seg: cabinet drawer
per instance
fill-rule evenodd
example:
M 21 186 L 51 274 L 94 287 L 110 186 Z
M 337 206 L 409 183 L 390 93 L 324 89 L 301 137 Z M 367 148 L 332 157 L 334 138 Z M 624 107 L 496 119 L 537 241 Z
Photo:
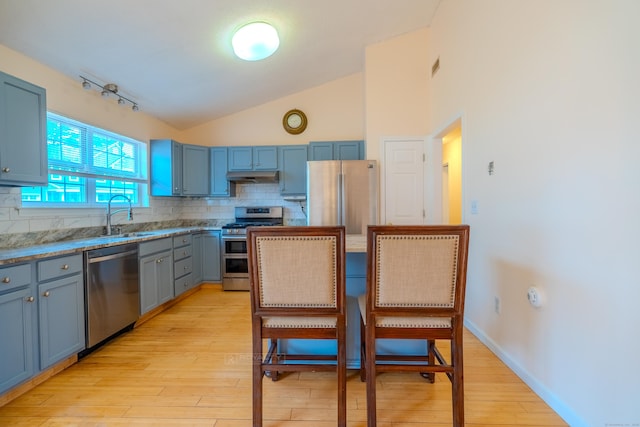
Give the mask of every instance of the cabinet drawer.
M 175 261 L 174 268 L 174 278 L 178 278 L 192 272 L 192 259 L 193 258 L 189 257 L 176 262 Z
M 173 257 L 174 261 L 177 261 L 192 256 L 192 247 L 190 246 L 186 246 L 174 250 Z
M 40 261 L 37 263 L 38 281 L 44 281 L 82 272 L 83 266 L 82 255 L 78 254 Z
M 31 264 L 22 264 L 13 266 L 0 268 L 0 292 L 28 285 L 32 282 L 31 271 Z
M 173 247 L 175 248 L 187 245 L 190 245 L 192 241 L 192 236 L 189 234 L 184 234 L 177 236 L 173 237 Z
M 139 244 L 139 257 L 142 257 L 146 255 L 168 250 L 172 249 L 172 241 L 170 237 L 166 238 L 143 242 Z
M 189 274 L 187 275 L 182 277 L 174 281 L 174 292 L 176 296 L 177 296 L 193 286 L 192 285 L 192 276 L 193 275 Z

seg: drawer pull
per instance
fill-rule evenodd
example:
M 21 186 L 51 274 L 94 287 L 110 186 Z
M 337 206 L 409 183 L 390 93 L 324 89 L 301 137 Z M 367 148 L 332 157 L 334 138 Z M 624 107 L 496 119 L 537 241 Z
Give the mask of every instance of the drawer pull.
M 5 167 L 1 170 L 5 173 L 9 173 L 10 172 L 10 168 L 9 167 Z
M 26 298 L 26 302 L 34 302 L 34 297 L 32 296 L 30 296 Z
M 49 291 L 45 291 L 43 294 L 44 297 L 48 297 L 50 296 L 50 292 Z
M 7 284 L 11 282 L 11 281 L 10 277 L 7 276 L 2 279 L 2 283 L 3 283 Z
M 67 270 L 69 269 L 69 265 L 68 264 L 64 264 L 61 268 L 63 270 Z

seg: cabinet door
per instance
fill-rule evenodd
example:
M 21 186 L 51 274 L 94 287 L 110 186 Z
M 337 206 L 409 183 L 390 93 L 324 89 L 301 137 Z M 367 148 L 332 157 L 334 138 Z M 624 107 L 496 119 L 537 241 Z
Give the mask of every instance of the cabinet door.
M 172 179 L 172 195 L 178 196 L 182 194 L 183 184 L 183 155 L 182 144 L 175 141 L 171 141 L 171 160 L 170 165 L 171 169 L 170 171 Z
M 182 194 L 188 196 L 204 196 L 209 194 L 209 158 L 208 147 L 189 145 L 183 145 L 182 150 L 183 162 L 182 167 L 183 175 L 182 173 L 183 185 Z
M 32 315 L 34 308 L 34 297 L 29 289 L 23 289 L 0 296 L 0 344 L 0 361 L 0 394 L 12 387 L 31 377 L 33 373 L 33 338 Z
M 144 314 L 163 303 L 173 298 L 173 269 L 172 250 L 168 250 L 156 254 L 147 256 L 140 258 L 140 280 L 140 313 Z
M 158 305 L 162 304 L 173 299 L 174 295 L 173 280 L 172 281 L 173 273 L 173 266 L 172 251 L 167 251 L 156 255 L 157 260 L 156 263 L 156 270 L 155 275 L 158 293 Z
M 280 167 L 279 183 L 280 187 L 280 191 L 282 195 L 302 195 L 306 193 L 306 166 L 308 151 L 306 145 L 297 145 L 295 146 L 284 146 L 280 147 L 280 157 L 279 161 Z
M 278 168 L 278 161 L 277 146 L 257 146 L 253 148 L 253 170 L 274 170 Z
M 360 160 L 364 159 L 364 141 L 340 141 L 334 143 L 334 160 Z
M 253 152 L 252 147 L 248 146 L 243 147 L 228 147 L 228 171 L 243 170 L 252 170 L 253 166 Z
M 46 133 L 46 93 L 44 89 L 4 73 L 0 72 L 0 185 L 46 185 L 48 177 L 48 167 Z
M 333 149 L 333 142 L 309 142 L 309 160 L 334 160 Z
M 85 348 L 84 295 L 83 281 L 81 273 L 73 276 L 38 285 L 38 299 L 40 342 L 40 370 L 44 369 L 65 358 Z
M 194 287 L 202 282 L 203 272 L 202 245 L 202 233 L 192 235 L 192 273 Z
M 228 170 L 228 149 L 225 147 L 210 147 L 210 194 L 214 196 L 227 196 L 225 197 L 235 196 L 235 183 L 231 183 L 225 178 Z
M 202 247 L 203 280 L 207 282 L 220 282 L 222 278 L 221 275 L 221 252 L 220 231 L 208 231 L 203 234 Z

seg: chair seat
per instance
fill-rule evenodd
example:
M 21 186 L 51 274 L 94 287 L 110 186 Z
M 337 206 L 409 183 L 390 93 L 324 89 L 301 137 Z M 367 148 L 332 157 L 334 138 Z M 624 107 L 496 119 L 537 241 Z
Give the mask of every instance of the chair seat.
M 337 317 L 297 317 L 275 316 L 270 317 L 263 317 L 263 327 L 268 328 L 336 328 L 337 322 Z
M 451 328 L 451 318 L 429 317 L 413 317 L 381 316 L 376 319 L 376 327 L 414 328 Z M 358 297 L 358 304 L 363 322 L 366 326 L 366 294 L 363 294 Z

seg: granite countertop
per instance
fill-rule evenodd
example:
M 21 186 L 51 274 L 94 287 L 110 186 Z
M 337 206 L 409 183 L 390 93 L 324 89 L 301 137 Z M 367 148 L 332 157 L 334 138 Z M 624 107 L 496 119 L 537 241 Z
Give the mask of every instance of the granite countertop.
M 136 243 L 186 233 L 211 230 L 220 230 L 220 227 L 186 227 L 182 228 L 176 228 L 135 232 L 112 236 L 103 236 L 35 245 L 13 249 L 0 249 L 0 265 L 5 265 L 28 261 L 41 258 L 71 254 L 84 251 L 135 242 Z
M 0 266 L 29 261 L 42 258 L 72 254 L 89 250 L 135 242 L 136 243 L 162 238 L 184 233 L 212 230 L 220 230 L 220 227 L 210 227 L 187 227 L 142 231 L 113 236 L 103 236 L 35 245 L 12 249 L 0 249 Z M 351 253 L 366 253 L 366 235 L 346 235 L 346 252 Z

